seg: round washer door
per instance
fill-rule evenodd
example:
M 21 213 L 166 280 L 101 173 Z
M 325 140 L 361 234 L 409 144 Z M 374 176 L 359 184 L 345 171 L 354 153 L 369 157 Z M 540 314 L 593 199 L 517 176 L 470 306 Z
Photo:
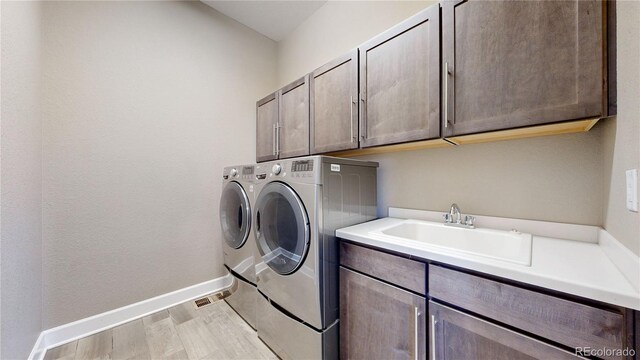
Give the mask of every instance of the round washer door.
M 282 182 L 271 182 L 262 189 L 256 201 L 256 228 L 255 235 L 258 248 L 264 262 L 272 269 L 279 274 L 285 275 L 295 272 L 302 264 L 308 251 L 310 236 L 310 227 L 307 213 L 300 199 L 292 188 Z
M 250 217 L 251 211 L 249 200 L 245 191 L 241 185 L 234 181 L 230 181 L 223 189 L 220 202 L 220 211 L 219 211 L 221 226 L 225 241 L 231 247 L 237 249 L 243 246 L 249 235 L 251 223 Z

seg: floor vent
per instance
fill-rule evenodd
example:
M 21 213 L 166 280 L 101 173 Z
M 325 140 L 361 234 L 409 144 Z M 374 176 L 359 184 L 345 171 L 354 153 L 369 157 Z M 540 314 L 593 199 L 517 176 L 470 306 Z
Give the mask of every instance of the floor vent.
M 201 298 L 194 301 L 196 308 L 200 308 L 207 305 L 211 304 L 211 300 L 207 297 L 203 297 L 205 298 Z
M 231 295 L 232 293 L 232 292 L 228 290 L 224 290 L 224 291 L 219 292 L 212 295 L 210 296 L 215 299 L 214 301 L 222 300 L 223 299 Z

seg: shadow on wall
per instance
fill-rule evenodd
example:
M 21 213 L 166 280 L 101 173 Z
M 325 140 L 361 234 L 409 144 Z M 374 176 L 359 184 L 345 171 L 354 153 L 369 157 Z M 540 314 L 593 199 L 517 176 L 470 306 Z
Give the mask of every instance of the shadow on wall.
M 378 216 L 386 216 L 388 206 L 441 211 L 447 211 L 452 203 L 457 202 L 465 213 L 581 224 L 602 225 L 603 191 L 603 163 L 601 154 L 603 130 L 601 125 L 596 125 L 590 132 L 448 147 L 407 152 L 402 152 L 363 157 L 365 159 L 380 162 L 378 177 Z

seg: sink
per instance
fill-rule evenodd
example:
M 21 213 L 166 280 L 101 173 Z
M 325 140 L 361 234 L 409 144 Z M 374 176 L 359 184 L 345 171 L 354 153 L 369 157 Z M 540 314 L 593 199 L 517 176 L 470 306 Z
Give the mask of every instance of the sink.
M 401 223 L 388 228 L 377 231 L 378 235 L 386 237 L 391 237 L 418 243 L 428 247 L 433 247 L 450 252 L 466 255 L 477 256 L 529 266 L 531 265 L 531 253 L 532 235 L 515 231 L 509 231 L 481 228 L 470 229 L 454 227 L 434 222 L 413 220 L 406 220 Z

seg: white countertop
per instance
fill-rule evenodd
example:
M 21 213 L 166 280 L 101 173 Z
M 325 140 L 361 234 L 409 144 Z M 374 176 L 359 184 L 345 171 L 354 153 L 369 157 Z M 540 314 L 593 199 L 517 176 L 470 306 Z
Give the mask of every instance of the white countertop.
M 640 311 L 640 290 L 628 278 L 612 260 L 600 243 L 587 239 L 583 241 L 558 239 L 546 236 L 538 236 L 533 230 L 531 261 L 531 266 L 525 266 L 493 259 L 467 256 L 415 241 L 385 236 L 371 232 L 399 224 L 407 219 L 388 217 L 337 230 L 335 236 L 358 243 L 407 254 L 421 258 L 455 266 L 537 286 Z

